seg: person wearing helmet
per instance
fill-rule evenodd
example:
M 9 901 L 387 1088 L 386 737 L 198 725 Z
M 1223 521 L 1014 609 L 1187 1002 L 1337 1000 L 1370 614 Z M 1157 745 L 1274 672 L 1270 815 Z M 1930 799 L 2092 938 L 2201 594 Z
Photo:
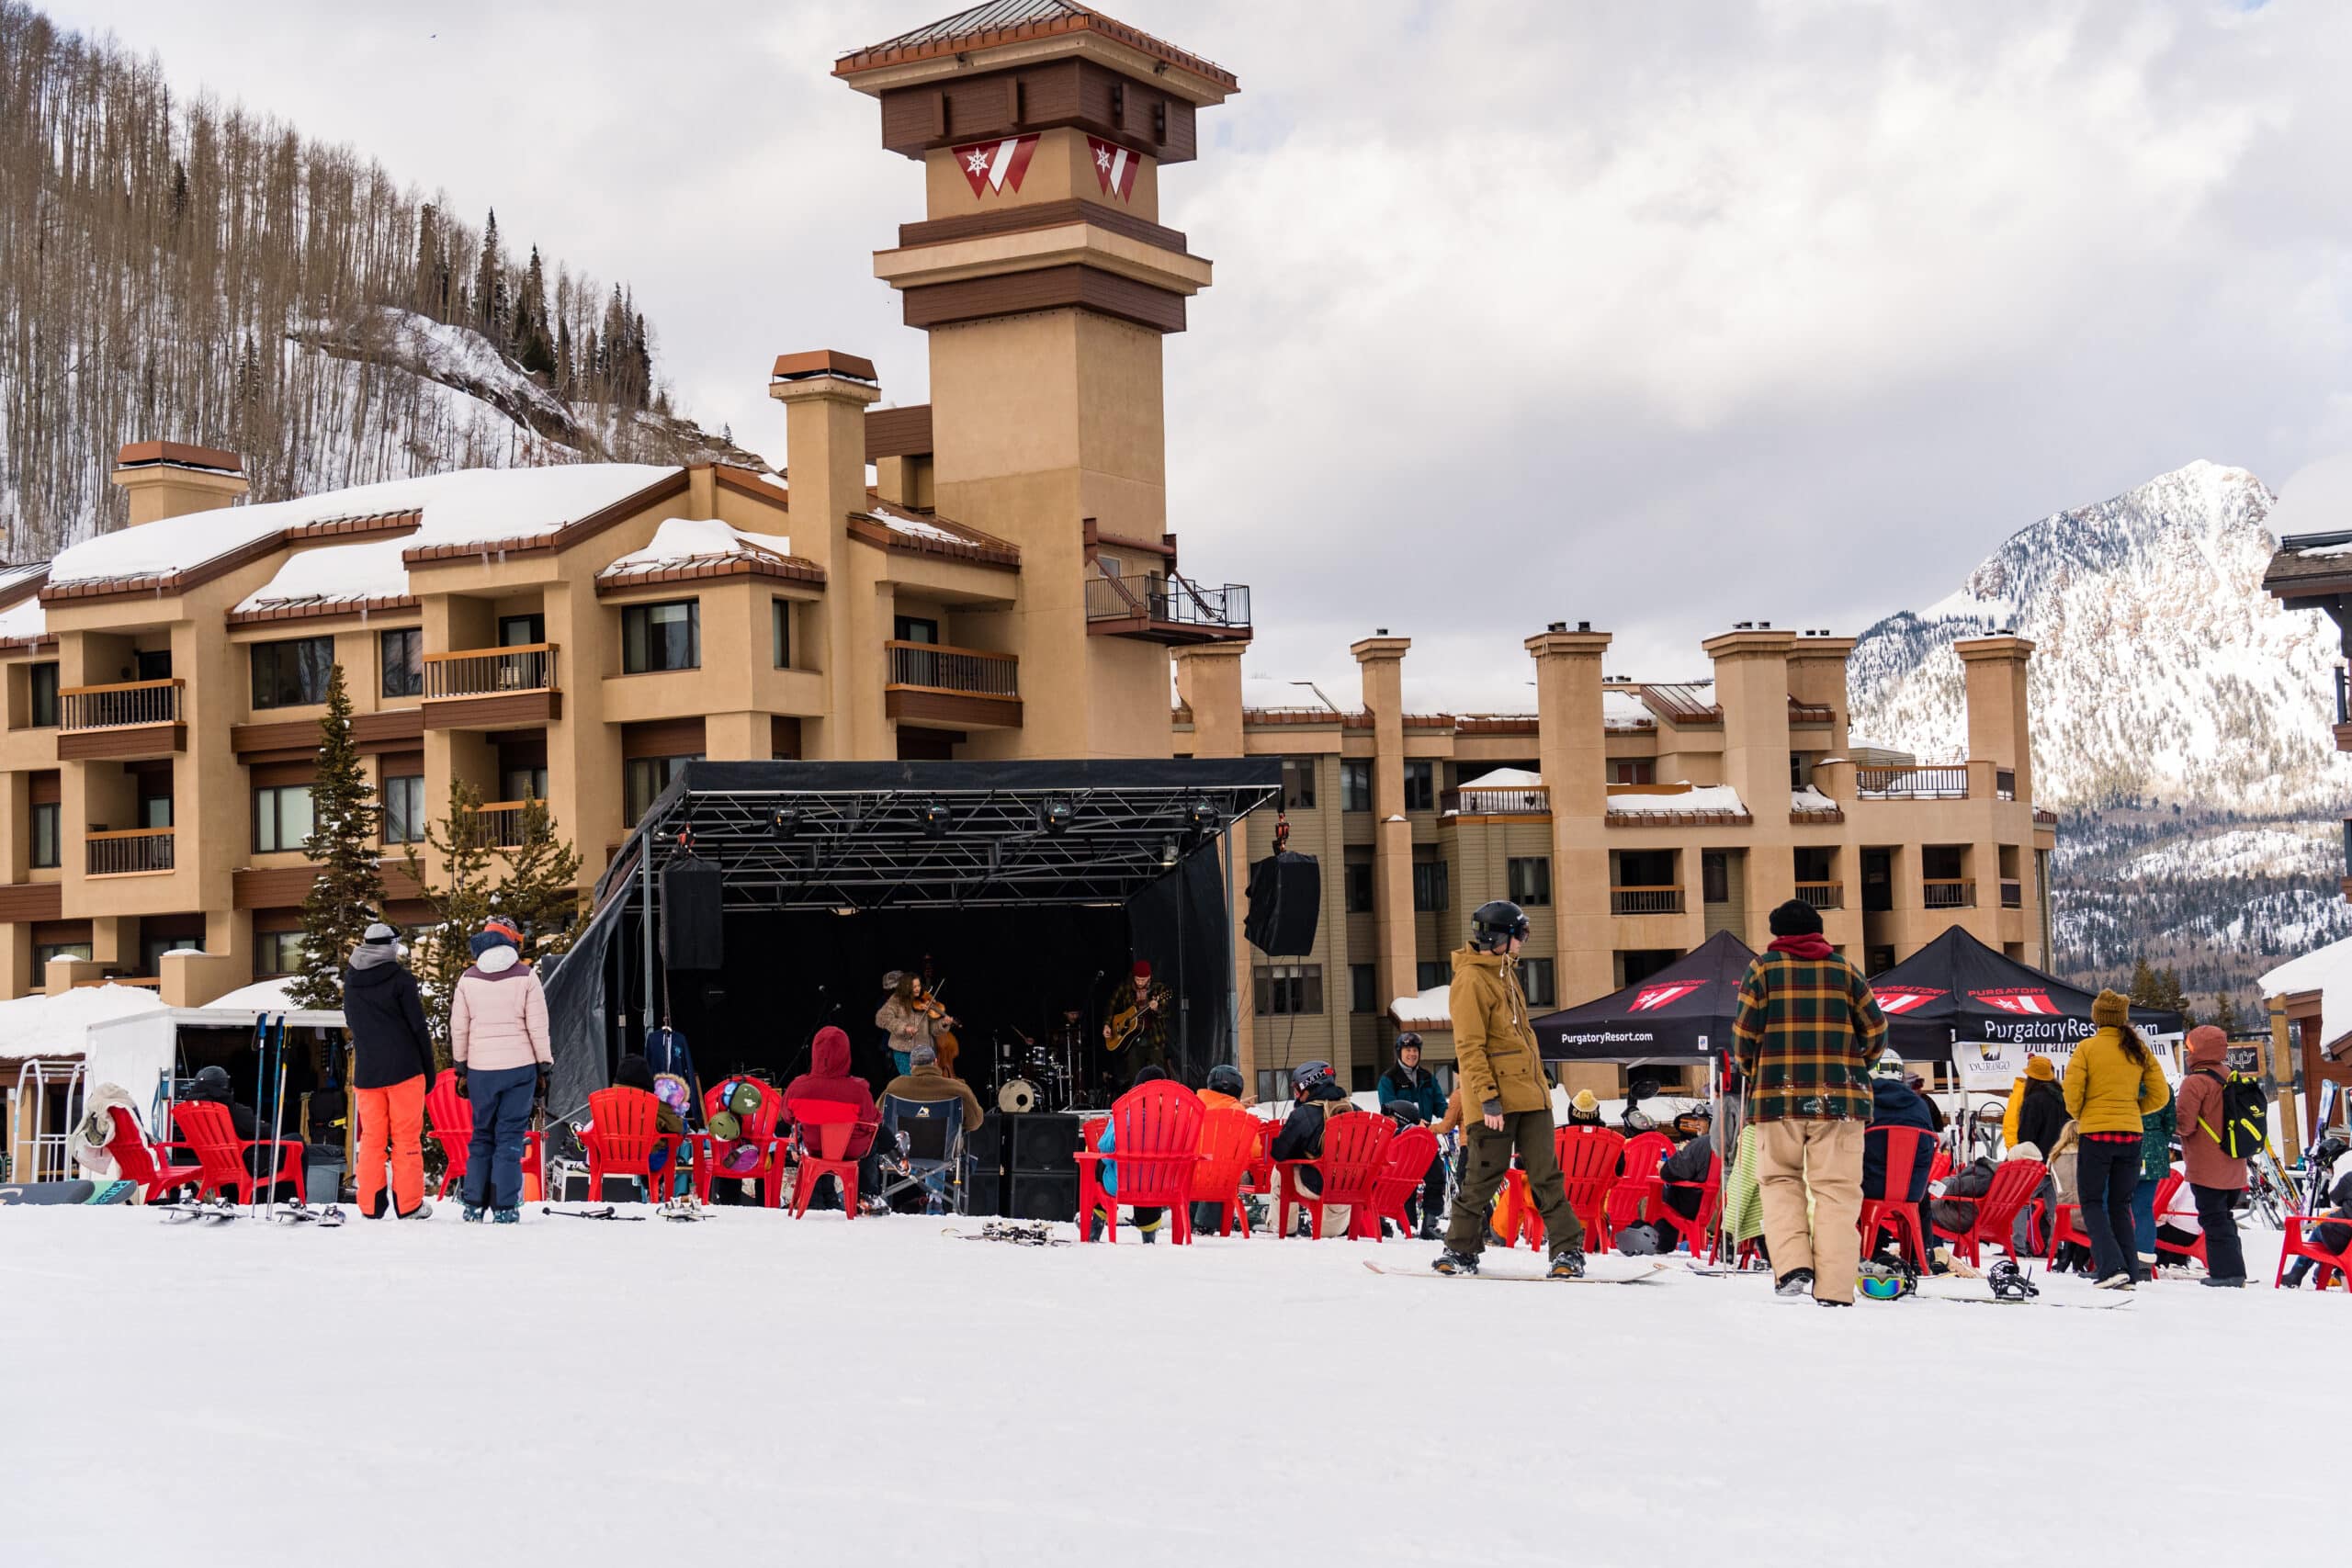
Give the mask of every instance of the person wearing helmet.
M 1421 1066 L 1422 1042 L 1419 1033 L 1406 1030 L 1396 1038 L 1396 1065 L 1379 1078 L 1376 1088 L 1377 1098 L 1385 1110 L 1395 1102 L 1408 1102 L 1417 1109 L 1419 1122 L 1431 1122 L 1442 1113 L 1447 1100 L 1434 1075 Z M 1442 1154 L 1432 1161 L 1420 1187 L 1407 1201 L 1406 1212 L 1423 1240 L 1436 1240 L 1444 1197 L 1445 1168 Z
M 270 1165 L 276 1162 L 278 1152 L 267 1146 L 267 1132 L 262 1126 L 254 1108 L 236 1100 L 229 1072 L 216 1064 L 200 1068 L 191 1084 L 187 1099 L 220 1104 L 228 1113 L 237 1139 L 248 1145 L 243 1157 L 247 1169 L 257 1176 L 266 1175 Z M 290 1202 L 295 1198 L 290 1177 L 277 1183 L 278 1198 Z
M 1517 904 L 1495 899 L 1474 910 L 1467 945 L 1453 953 L 1450 1001 L 1466 1148 L 1464 1175 L 1452 1209 L 1443 1249 L 1431 1266 L 1442 1274 L 1476 1273 L 1485 1241 L 1488 1209 L 1517 1156 L 1545 1228 L 1552 1278 L 1578 1278 L 1584 1273 L 1583 1229 L 1567 1201 L 1554 1149 L 1549 1085 L 1517 974 L 1516 960 L 1530 926 Z
M 1220 1064 L 1209 1069 L 1200 1098 L 1205 1109 L 1213 1111 L 1222 1109 L 1247 1109 L 1250 1103 L 1239 1068 L 1230 1064 Z
M 1326 1128 L 1330 1120 L 1355 1110 L 1329 1063 L 1318 1060 L 1301 1065 L 1292 1071 L 1294 1104 L 1272 1146 L 1271 1156 L 1275 1162 L 1319 1159 Z M 1327 1235 L 1345 1235 L 1351 1215 L 1347 1206 L 1333 1205 L 1325 1211 L 1321 1234 Z M 1292 1175 L 1301 1189 L 1312 1196 L 1320 1194 L 1320 1175 L 1312 1167 L 1302 1167 Z

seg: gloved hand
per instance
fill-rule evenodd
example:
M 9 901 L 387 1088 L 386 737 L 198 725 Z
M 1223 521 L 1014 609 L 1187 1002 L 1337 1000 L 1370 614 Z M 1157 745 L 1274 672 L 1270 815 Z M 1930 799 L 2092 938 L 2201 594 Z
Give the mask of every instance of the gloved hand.
M 454 1088 L 462 1098 L 468 1094 L 468 1066 L 462 1063 L 454 1064 Z
M 543 1101 L 548 1096 L 551 1083 L 552 1072 L 551 1064 L 541 1064 L 537 1066 L 536 1090 L 537 1097 Z

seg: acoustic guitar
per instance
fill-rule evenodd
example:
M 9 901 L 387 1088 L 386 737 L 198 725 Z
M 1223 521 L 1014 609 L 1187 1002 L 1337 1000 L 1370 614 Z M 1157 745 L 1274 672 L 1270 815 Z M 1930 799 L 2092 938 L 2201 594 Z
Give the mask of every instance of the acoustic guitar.
M 1147 997 L 1114 1014 L 1105 1026 L 1105 1051 L 1114 1053 L 1120 1050 L 1139 1032 L 1146 1020 L 1159 1010 L 1158 1004 Z

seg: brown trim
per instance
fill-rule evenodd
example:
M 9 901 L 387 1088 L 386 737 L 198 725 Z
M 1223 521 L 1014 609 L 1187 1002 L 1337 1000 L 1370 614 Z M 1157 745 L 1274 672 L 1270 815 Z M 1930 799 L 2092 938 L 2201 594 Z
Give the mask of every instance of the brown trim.
M 314 750 L 309 760 L 249 764 L 249 784 L 254 789 L 303 785 L 314 784 L 317 774 L 316 755 Z
M 885 686 L 886 714 L 894 720 L 933 728 L 1022 728 L 1023 705 L 1019 697 L 994 697 L 903 686 Z
M 355 538 L 386 536 L 413 532 L 422 526 L 423 515 L 421 510 L 412 509 L 403 512 L 359 514 L 321 519 L 289 527 L 286 535 L 289 541 L 332 538 L 345 541 Z
M 0 639 L 0 652 L 11 657 L 34 654 L 45 651 L 54 652 L 60 644 L 56 634 L 45 634 L 37 637 Z
M 7 608 L 37 594 L 48 580 L 49 569 L 47 563 L 41 563 L 38 570 L 28 572 L 22 578 L 11 583 L 4 590 L 0 590 L 0 609 Z
M 424 705 L 422 725 L 424 730 L 514 728 L 553 721 L 561 716 L 561 694 L 553 690 L 484 696 L 435 699 Z
M 204 913 L 184 911 L 144 915 L 139 917 L 141 941 L 150 938 L 182 939 L 192 938 L 200 941 L 206 936 Z
M 1160 555 L 1172 564 L 1177 559 L 1176 535 L 1164 533 L 1157 543 L 1136 536 L 1105 532 L 1100 529 L 1095 517 L 1081 518 L 1082 539 L 1090 553 L 1098 546 L 1105 545 L 1116 548 Z
M 0 921 L 19 922 L 56 920 L 62 913 L 62 882 L 46 882 L 0 886 Z
M 379 779 L 423 774 L 425 770 L 424 751 L 420 750 L 387 751 L 379 754 L 377 763 Z
M 775 760 L 799 760 L 802 756 L 802 719 L 793 716 L 771 715 L 771 757 Z
M 669 583 L 743 576 L 821 585 L 827 581 L 823 569 L 801 558 L 752 556 L 704 558 L 684 566 L 646 567 L 610 576 L 599 575 L 595 588 L 600 596 Z
M 1841 823 L 1846 819 L 1842 808 L 1834 807 L 1826 808 L 1792 809 L 1789 819 L 1792 824 L 1815 823 Z
M 231 610 L 224 617 L 226 625 L 232 627 L 293 620 L 314 620 L 345 617 L 354 618 L 417 610 L 422 603 L 415 596 L 403 594 L 356 599 L 344 598 L 286 602 L 251 610 Z
M 933 554 L 1018 570 L 1020 558 L 1017 547 L 984 536 L 973 536 L 975 532 L 935 516 L 922 516 L 919 520 L 936 527 L 952 530 L 965 536 L 953 541 L 909 534 L 891 528 L 885 520 L 872 513 L 855 513 L 846 522 L 849 536 L 888 550 L 914 554 Z
M 70 919 L 61 919 L 40 920 L 33 925 L 30 935 L 34 946 L 91 942 L 94 936 L 93 922 L 88 917 Z
M 253 929 L 257 935 L 301 930 L 303 924 L 301 908 L 298 906 L 254 909 L 253 919 Z
M 153 440 L 122 445 L 118 453 L 117 468 L 128 468 L 161 464 L 238 473 L 243 473 L 242 457 L 232 452 L 171 441 Z
M 772 370 L 772 379 L 787 379 L 820 377 L 836 377 L 878 383 L 878 374 L 871 360 L 826 348 L 781 355 L 775 359 Z
M 977 50 L 1047 37 L 1089 31 L 1148 57 L 1185 70 L 1233 92 L 1238 88 L 1238 76 L 1211 62 L 1098 13 L 1074 6 L 1063 15 L 1020 21 L 1012 26 L 980 27 L 957 34 L 933 34 L 935 24 L 838 57 L 831 73 L 846 79 L 878 69 L 960 55 Z
M 123 760 L 155 756 L 168 752 L 184 752 L 187 749 L 187 730 L 185 723 L 156 724 L 60 732 L 56 740 L 59 761 Z
M 592 537 L 649 508 L 685 492 L 690 486 L 690 471 L 681 467 L 675 473 L 584 517 L 544 534 L 479 542 L 417 547 L 402 552 L 403 565 L 413 566 L 444 560 L 563 550 Z
M 905 325 L 921 330 L 985 319 L 1069 308 L 1084 310 L 1162 333 L 1185 331 L 1185 296 L 1083 264 L 1073 264 L 910 288 L 901 291 Z
M 973 213 L 899 225 L 899 246 L 903 249 L 950 243 L 1000 233 L 1019 233 L 1086 222 L 1112 232 L 1180 254 L 1187 254 L 1187 236 L 1182 231 L 1149 221 L 1125 210 L 1083 197 L 988 209 Z
M 728 464 L 711 464 L 710 467 L 716 485 L 764 502 L 788 513 L 788 491 L 756 477 L 753 471 Z
M 320 742 L 320 723 L 316 719 L 240 724 L 231 728 L 232 747 L 243 763 L 265 759 L 263 754 L 296 749 L 314 753 Z M 414 707 L 355 715 L 352 723 L 352 741 L 361 751 L 380 751 L 396 747 L 412 747 L 420 743 L 423 732 L 422 712 Z
M 695 716 L 650 721 L 621 725 L 622 755 L 625 761 L 703 754 L 707 750 L 705 717 Z
M 1754 819 L 1745 810 L 1737 812 L 1724 811 L 1634 812 L 1606 814 L 1606 825 L 1611 828 L 1637 828 L 1659 826 L 1750 826 Z
M 893 457 L 927 456 L 933 452 L 933 409 L 931 403 L 890 408 L 869 408 L 865 415 L 865 450 L 868 462 Z
M 239 909 L 273 908 L 301 905 L 317 876 L 316 868 L 307 863 L 298 866 L 241 869 L 232 872 L 232 907 Z
M 28 773 L 28 805 L 62 804 L 62 773 L 59 769 L 35 770 Z

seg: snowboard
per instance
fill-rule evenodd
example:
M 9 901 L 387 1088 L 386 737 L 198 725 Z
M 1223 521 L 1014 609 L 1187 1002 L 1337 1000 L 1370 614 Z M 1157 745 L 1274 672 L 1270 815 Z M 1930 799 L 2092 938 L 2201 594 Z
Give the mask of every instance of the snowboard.
M 87 1205 L 97 1206 L 126 1205 L 132 1201 L 139 1190 L 139 1182 L 122 1179 L 118 1179 L 96 1186 L 96 1190 L 85 1201 Z
M 85 1179 L 74 1179 L 0 1186 L 0 1206 L 13 1205 L 84 1204 L 92 1201 L 96 1190 L 96 1183 Z
M 1654 1261 L 1640 1272 L 1626 1276 L 1589 1274 L 1577 1279 L 1554 1280 L 1544 1274 L 1490 1273 L 1441 1275 L 1425 1264 L 1418 1268 L 1387 1266 L 1372 1259 L 1364 1259 L 1363 1266 L 1376 1274 L 1439 1280 L 1463 1280 L 1590 1285 L 1634 1285 L 1653 1282 L 1670 1267 L 1663 1261 Z
M 2109 1300 L 2077 1301 L 2055 1300 L 2042 1296 L 2017 1299 L 1990 1296 L 1959 1296 L 1921 1294 L 1913 1299 L 1954 1304 L 1984 1304 L 2011 1306 L 2042 1306 L 2075 1310 L 2114 1310 L 2130 1306 L 2132 1299 L 2129 1294 L 2119 1294 Z

